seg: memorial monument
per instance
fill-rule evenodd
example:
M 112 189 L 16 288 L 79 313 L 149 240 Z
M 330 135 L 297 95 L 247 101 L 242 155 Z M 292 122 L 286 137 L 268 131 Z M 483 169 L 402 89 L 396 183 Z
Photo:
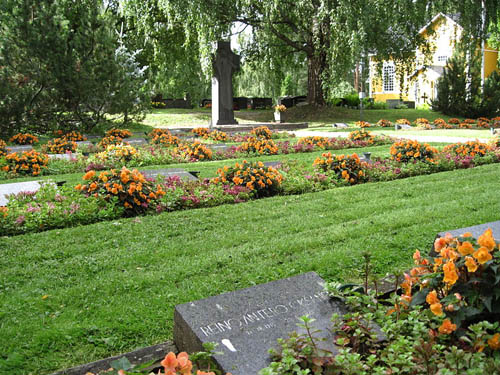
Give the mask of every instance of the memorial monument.
M 217 49 L 212 62 L 213 69 L 212 88 L 212 120 L 210 126 L 238 124 L 234 117 L 233 106 L 233 98 L 232 75 L 240 69 L 240 57 L 231 51 L 230 42 L 220 41 L 217 44 Z

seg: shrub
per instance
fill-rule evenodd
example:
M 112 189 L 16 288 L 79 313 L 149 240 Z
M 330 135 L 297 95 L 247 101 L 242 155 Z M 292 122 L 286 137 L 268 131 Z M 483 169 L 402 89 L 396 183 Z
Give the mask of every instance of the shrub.
M 417 126 L 419 130 L 431 130 L 433 129 L 432 126 L 428 123 L 419 123 Z
M 457 118 L 450 118 L 448 121 L 448 123 L 453 124 L 459 124 L 462 122 Z
M 12 153 L 7 155 L 6 158 L 7 165 L 2 168 L 6 172 L 10 172 L 16 174 L 37 176 L 41 173 L 43 169 L 47 167 L 49 159 L 47 155 L 32 150 L 30 151 L 25 151 L 20 155 L 17 153 Z
M 99 161 L 109 165 L 110 164 L 118 163 L 123 164 L 129 162 L 134 159 L 137 159 L 139 156 L 138 150 L 129 145 L 121 144 L 111 145 L 107 146 L 106 150 L 102 152 L 95 155 L 95 158 Z
M 262 126 L 260 127 L 254 128 L 250 133 L 254 135 L 256 138 L 263 139 L 271 139 L 273 134 L 271 130 L 267 127 L 266 126 Z
M 328 153 L 324 153 L 314 161 L 313 166 L 325 172 L 333 171 L 339 180 L 344 180 L 347 184 L 353 185 L 363 181 L 365 176 L 362 163 L 357 155 L 358 154 L 346 155 L 332 155 L 329 151 Z
M 427 144 L 421 144 L 417 141 L 413 140 L 402 140 L 393 144 L 390 149 L 391 159 L 396 161 L 405 163 L 414 161 L 418 160 L 432 162 L 435 154 L 437 153 L 437 150 Z
M 384 119 L 380 119 L 377 123 L 378 126 L 383 127 L 391 127 L 393 125 L 391 121 Z
M 476 141 L 470 141 L 463 143 L 457 143 L 445 146 L 443 152 L 451 153 L 456 155 L 476 157 L 474 156 L 484 156 L 491 149 L 487 144 Z
M 208 134 L 208 138 L 209 138 L 215 141 L 227 141 L 228 139 L 228 137 L 226 133 L 218 130 L 214 130 Z
M 371 127 L 371 124 L 365 121 L 357 121 L 355 124 L 355 126 L 362 128 L 366 128 Z
M 348 138 L 353 141 L 365 141 L 372 142 L 374 138 L 371 132 L 370 132 L 363 129 L 359 130 L 353 131 L 349 133 Z
M 77 148 L 77 144 L 74 142 L 63 137 L 61 138 L 56 138 L 52 140 L 49 140 L 47 144 L 45 146 L 46 152 L 54 154 L 63 154 L 67 152 L 75 152 Z
M 415 121 L 415 123 L 417 126 L 425 124 L 429 124 L 429 120 L 425 118 L 417 118 Z
M 309 145 L 325 149 L 328 147 L 329 143 L 329 139 L 325 137 L 317 136 L 311 136 L 307 137 L 304 137 L 299 139 L 297 143 L 298 145 L 302 145 L 307 146 Z
M 491 143 L 492 147 L 496 148 L 500 148 L 500 135 L 498 135 L 493 139 L 492 139 Z M 1 156 L 1 152 L 0 154 Z
M 181 153 L 182 157 L 189 160 L 193 161 L 200 160 L 211 160 L 213 153 L 209 148 L 205 146 L 199 141 L 196 141 L 192 143 L 183 143 L 175 150 Z
M 123 142 L 123 138 L 111 135 L 110 135 L 103 137 L 99 143 L 98 142 L 98 146 L 104 149 L 105 149 L 110 145 L 122 144 Z
M 476 122 L 475 120 L 471 119 L 465 119 L 463 122 L 467 124 L 475 124 Z
M 257 153 L 263 155 L 273 155 L 278 154 L 279 150 L 274 141 L 270 139 L 261 139 L 251 137 L 248 141 L 241 144 L 241 151 L 248 153 Z
M 63 138 L 69 141 L 77 142 L 80 141 L 86 141 L 87 139 L 84 135 L 77 131 L 71 131 L 63 135 Z
M 156 133 L 153 137 L 152 142 L 155 144 L 160 144 L 168 147 L 172 146 L 176 146 L 180 144 L 180 139 L 177 137 L 170 134 L 170 132 L 164 132 L 160 133 Z
M 160 185 L 156 185 L 148 180 L 137 170 L 130 170 L 124 167 L 120 170 L 103 171 L 98 174 L 93 170 L 88 172 L 83 176 L 84 184 L 78 184 L 75 188 L 88 196 L 101 197 L 108 201 L 112 200 L 117 198 L 119 203 L 125 208 L 125 213 L 130 216 L 144 213 L 151 208 L 156 200 L 165 194 Z
M 484 117 L 479 117 L 477 120 L 477 122 L 481 122 L 479 121 L 489 123 L 490 121 L 488 118 Z
M 285 105 L 281 104 L 282 105 L 276 105 L 274 108 L 275 112 L 284 112 L 288 109 L 287 108 Z
M 472 127 L 473 126 L 469 123 L 467 123 L 463 122 L 459 124 L 459 128 L 462 129 L 471 129 Z
M 438 118 L 434 120 L 433 123 L 436 126 L 442 125 L 447 123 L 446 122 L 445 120 L 441 118 Z
M 191 132 L 197 136 L 205 138 L 206 136 L 207 138 L 210 131 L 208 128 L 203 127 L 199 127 L 191 130 Z
M 9 139 L 10 142 L 20 145 L 32 145 L 39 142 L 39 138 L 34 135 L 28 133 L 24 134 L 22 133 L 18 133 Z
M 6 147 L 6 143 L 2 140 L 0 138 L 0 157 L 4 155 L 6 155 L 7 152 Z
M 164 102 L 160 101 L 152 101 L 151 104 L 152 108 L 158 109 L 162 109 L 166 108 L 166 104 Z
M 448 334 L 466 327 L 467 323 L 475 323 L 479 320 L 500 321 L 500 295 L 496 292 L 500 286 L 500 279 L 498 270 L 500 266 L 500 255 L 498 245 L 492 235 L 492 231 L 488 228 L 476 241 L 469 232 L 455 239 L 449 232 L 445 237 L 437 238 L 433 246 L 437 256 L 422 257 L 417 249 L 414 255 L 416 266 L 407 277 L 407 283 L 404 288 L 407 295 L 413 290 L 419 290 L 412 298 L 412 305 L 423 305 L 428 307 L 434 315 L 445 318 L 438 332 Z
M 278 191 L 283 180 L 282 174 L 276 169 L 271 167 L 265 167 L 262 162 L 248 162 L 245 160 L 241 163 L 236 163 L 234 167 L 225 166 L 224 168 L 217 171 L 218 176 L 213 181 L 216 183 L 229 183 L 238 186 L 242 186 L 247 188 L 258 197 L 275 195 Z
M 486 129 L 490 128 L 490 126 L 489 122 L 480 120 L 477 121 L 477 126 L 478 128 L 482 128 Z
M 396 124 L 407 125 L 411 125 L 410 121 L 404 118 L 402 118 L 397 120 L 396 119 Z
M 433 121 L 434 125 L 439 129 L 449 129 L 453 128 L 453 126 L 445 122 L 447 121 L 443 120 L 445 119 L 439 118 Z
M 148 132 L 148 137 L 153 138 L 158 135 L 165 134 L 171 135 L 171 133 L 168 129 L 154 128 L 149 134 Z
M 125 129 L 112 128 L 106 132 L 106 137 L 110 137 L 111 136 L 121 138 L 128 138 L 132 136 L 132 134 L 129 130 Z

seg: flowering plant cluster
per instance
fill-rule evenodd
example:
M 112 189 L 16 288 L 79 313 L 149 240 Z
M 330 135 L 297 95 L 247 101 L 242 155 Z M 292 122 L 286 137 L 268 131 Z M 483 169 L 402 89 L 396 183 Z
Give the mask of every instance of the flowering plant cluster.
M 437 150 L 426 143 L 422 144 L 417 141 L 413 140 L 403 140 L 396 142 L 392 145 L 390 150 L 391 160 L 407 163 L 416 160 L 432 162 Z
M 365 121 L 358 121 L 354 124 L 358 127 L 362 128 L 366 128 L 371 126 L 371 124 Z
M 496 137 L 492 139 L 491 144 L 493 148 L 500 148 L 500 135 L 497 135 Z M 1 156 L 1 151 L 0 154 Z M 0 147 L 1 149 L 1 145 Z
M 154 128 L 149 134 L 148 132 L 148 137 L 153 138 L 158 135 L 164 134 L 171 135 L 171 133 L 168 129 L 160 128 Z
M 434 125 L 439 129 L 452 129 L 453 127 L 453 125 L 447 123 L 444 119 L 440 118 L 434 120 Z
M 0 157 L 4 155 L 6 155 L 7 152 L 6 147 L 6 142 L 4 142 L 4 141 L 0 139 Z
M 223 142 L 228 140 L 228 137 L 226 133 L 218 130 L 213 130 L 213 131 L 209 133 L 207 138 L 211 139 L 215 141 L 219 141 Z
M 48 153 L 55 154 L 63 154 L 67 152 L 75 152 L 77 148 L 77 144 L 73 141 L 71 141 L 65 138 L 66 137 L 62 137 L 60 138 L 56 138 L 48 141 L 48 142 L 44 147 Z
M 129 130 L 125 129 L 111 128 L 113 129 L 108 130 L 105 134 L 107 137 L 112 136 L 120 138 L 128 138 L 132 136 L 132 134 Z
M 86 181 L 83 185 L 79 184 L 74 188 L 88 196 L 101 197 L 108 201 L 117 198 L 119 203 L 125 208 L 126 214 L 131 215 L 145 213 L 158 198 L 162 197 L 165 193 L 160 185 L 156 185 L 148 180 L 137 170 L 130 170 L 124 167 L 120 170 L 103 171 L 98 174 L 93 170 L 86 173 L 82 178 Z
M 160 101 L 152 101 L 151 104 L 152 108 L 159 109 L 161 109 L 166 108 L 166 104 L 164 102 Z
M 418 126 L 424 124 L 429 124 L 429 120 L 425 118 L 418 118 L 415 120 L 415 124 Z
M 451 144 L 444 147 L 443 152 L 451 153 L 456 155 L 469 156 L 473 157 L 478 156 L 483 156 L 487 154 L 490 149 L 489 145 L 482 143 L 478 141 L 467 141 L 469 142 Z
M 419 123 L 417 126 L 419 130 L 431 130 L 433 129 L 432 126 L 428 123 Z
M 102 152 L 95 155 L 95 158 L 101 162 L 114 164 L 115 163 L 123 164 L 131 161 L 131 160 L 139 158 L 139 153 L 136 148 L 127 144 L 121 144 L 113 145 L 114 144 L 107 146 L 106 150 Z
M 184 158 L 191 161 L 204 160 L 211 160 L 213 154 L 212 150 L 205 146 L 199 141 L 196 141 L 192 143 L 183 143 L 179 145 L 180 146 L 173 151 L 178 152 L 182 155 L 183 159 Z
M 248 153 L 257 153 L 261 155 L 277 155 L 279 150 L 274 141 L 270 139 L 260 138 L 255 138 L 251 137 L 253 138 L 249 138 L 247 142 L 243 142 L 240 147 L 241 151 Z
M 46 169 L 49 160 L 47 155 L 38 152 L 34 150 L 29 151 L 25 151 L 20 154 L 14 153 L 9 154 L 5 157 L 7 165 L 2 168 L 4 172 L 10 172 L 16 174 L 31 175 L 36 176 L 40 174 L 45 167 Z
M 205 137 L 205 136 L 208 137 L 208 135 L 210 132 L 208 128 L 204 127 L 199 127 L 191 130 L 192 133 L 200 137 L 206 138 Z
M 281 104 L 282 105 L 276 105 L 274 108 L 276 113 L 277 112 L 284 112 L 288 109 L 287 108 L 285 105 Z
M 160 144 L 167 147 L 173 146 L 177 146 L 179 145 L 181 141 L 180 140 L 177 136 L 173 136 L 170 132 L 166 131 L 167 132 L 156 133 L 153 137 L 152 142 L 155 144 Z
M 463 123 L 470 124 L 475 124 L 476 122 L 476 120 L 472 119 L 464 119 Z
M 317 147 L 322 149 L 326 149 L 329 145 L 330 142 L 328 138 L 320 136 L 309 136 L 307 137 L 299 138 L 299 139 L 297 143 L 299 145 L 309 146 L 308 145 Z
M 266 139 L 271 139 L 273 135 L 272 131 L 267 127 L 265 126 L 260 126 L 253 129 L 249 132 L 257 138 Z
M 353 141 L 365 141 L 372 142 L 374 138 L 371 132 L 364 130 L 366 129 L 363 129 L 359 130 L 353 131 L 349 133 L 348 138 Z
M 217 171 L 218 176 L 213 181 L 216 183 L 228 184 L 227 183 L 248 188 L 252 193 L 259 197 L 264 196 L 270 196 L 278 192 L 283 179 L 281 173 L 276 169 L 272 167 L 265 167 L 262 162 L 249 162 L 245 160 L 241 163 L 236 163 L 234 167 L 225 166 L 225 167 Z
M 477 126 L 478 128 L 482 128 L 486 129 L 490 128 L 490 126 L 489 121 L 483 121 L 478 119 Z
M 462 129 L 472 129 L 472 124 L 464 122 L 462 122 L 459 124 L 459 128 Z
M 460 119 L 456 118 L 450 118 L 448 121 L 449 124 L 453 124 L 457 125 L 461 123 Z
M 116 136 L 112 135 L 108 135 L 108 136 L 103 137 L 99 143 L 97 145 L 103 149 L 105 149 L 110 145 L 122 144 L 123 142 L 123 138 L 121 137 Z
M 388 120 L 384 119 L 381 119 L 377 122 L 377 126 L 384 127 L 390 127 L 392 126 L 392 122 Z
M 438 330 L 440 334 L 450 334 L 455 331 L 464 330 L 468 324 L 475 323 L 480 320 L 499 321 L 500 317 L 500 296 L 497 291 L 500 286 L 500 253 L 498 245 L 493 236 L 490 228 L 475 240 L 470 233 L 465 233 L 456 239 L 449 233 L 435 240 L 434 246 L 435 256 L 422 257 L 418 249 L 414 255 L 416 266 L 411 271 L 402 285 L 404 292 L 403 297 L 404 301 L 411 301 L 412 305 L 423 305 L 428 307 L 432 314 L 442 319 L 442 323 Z M 490 338 L 489 342 L 491 349 L 496 350 L 500 349 L 500 333 Z M 477 351 L 485 348 L 476 347 Z M 412 295 L 413 290 L 417 292 Z
M 397 120 L 396 119 L 396 124 L 405 125 L 411 125 L 410 121 L 408 119 L 402 118 Z
M 63 138 L 69 141 L 77 142 L 82 141 L 86 141 L 87 139 L 84 135 L 77 131 L 73 131 L 75 130 L 68 132 L 63 135 Z
M 353 185 L 361 182 L 365 180 L 365 174 L 363 170 L 363 164 L 360 160 L 357 154 L 347 155 L 342 154 L 340 155 L 332 155 L 329 151 L 328 153 L 324 153 L 314 161 L 313 166 L 325 172 L 332 171 L 336 174 L 337 178 L 344 181 L 348 184 Z
M 18 133 L 9 139 L 10 142 L 20 145 L 32 145 L 39 142 L 39 140 L 37 136 L 28 133 L 22 134 L 24 133 Z

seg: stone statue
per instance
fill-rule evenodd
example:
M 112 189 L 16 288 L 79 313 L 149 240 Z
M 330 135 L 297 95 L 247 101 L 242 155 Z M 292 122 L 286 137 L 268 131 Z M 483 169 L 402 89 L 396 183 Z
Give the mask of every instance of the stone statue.
M 232 75 L 240 69 L 240 57 L 231 51 L 230 42 L 220 41 L 217 44 L 217 50 L 212 62 L 214 75 L 212 79 L 212 117 L 211 126 L 219 125 L 238 124 L 234 117 L 233 104 Z

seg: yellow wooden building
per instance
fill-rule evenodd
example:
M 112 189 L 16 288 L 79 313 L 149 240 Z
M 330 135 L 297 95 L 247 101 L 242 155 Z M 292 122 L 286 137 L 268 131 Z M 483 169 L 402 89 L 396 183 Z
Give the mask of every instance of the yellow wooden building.
M 413 73 L 404 76 L 405 81 L 402 86 L 396 74 L 394 62 L 384 60 L 381 73 L 377 68 L 376 56 L 371 56 L 370 63 L 369 86 L 369 96 L 377 101 L 397 100 L 412 101 L 417 105 L 428 103 L 437 97 L 436 82 L 442 75 L 448 59 L 452 56 L 463 31 L 462 27 L 450 16 L 440 13 L 433 18 L 430 22 L 419 31 L 420 35 L 429 39 L 432 55 L 426 58 L 421 50 L 417 49 L 415 56 L 415 69 Z M 483 80 L 495 70 L 497 70 L 498 50 L 491 48 L 485 42 L 482 47 L 481 72 Z M 402 92 L 401 87 L 405 88 Z

